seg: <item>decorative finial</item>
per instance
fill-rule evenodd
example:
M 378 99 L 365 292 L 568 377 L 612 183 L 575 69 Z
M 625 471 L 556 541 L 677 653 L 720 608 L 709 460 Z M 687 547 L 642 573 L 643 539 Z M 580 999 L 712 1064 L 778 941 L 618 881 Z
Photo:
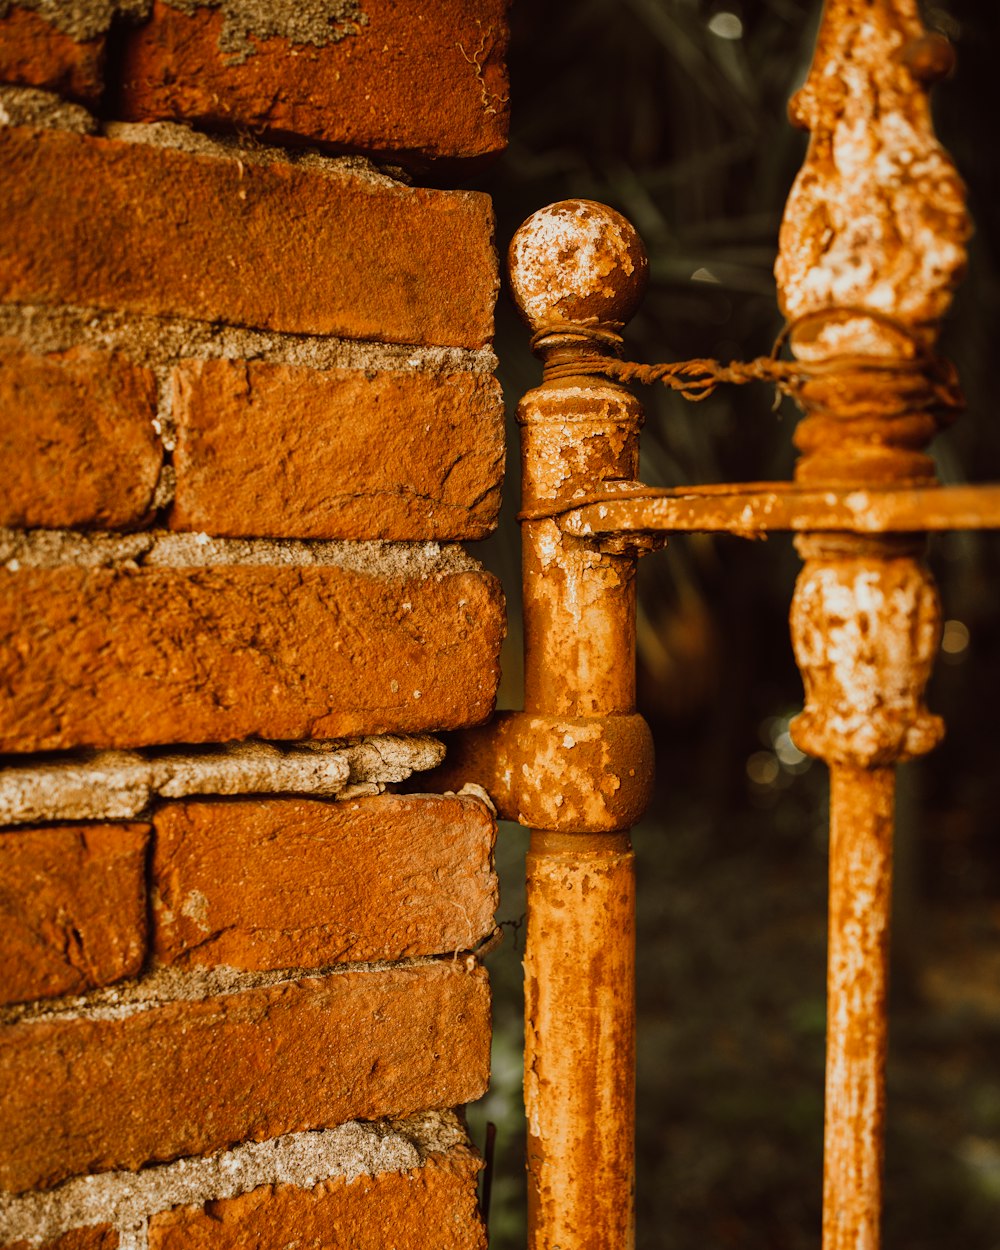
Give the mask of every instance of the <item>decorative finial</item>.
M 965 264 L 965 242 L 970 232 L 962 181 L 934 135 L 927 96 L 928 84 L 950 68 L 950 46 L 940 36 L 928 35 L 920 22 L 916 0 L 827 0 L 814 60 L 808 78 L 790 105 L 791 119 L 811 132 L 809 151 L 788 200 L 782 227 L 776 274 L 782 308 L 790 323 L 810 318 L 809 331 L 791 338 L 798 357 L 814 361 L 845 354 L 913 354 L 915 338 L 930 348 Z M 871 308 L 882 320 L 844 315 L 825 321 L 821 314 L 838 309 L 853 312 Z M 889 318 L 909 331 L 909 336 L 893 330 Z
M 633 226 L 621 215 L 605 205 L 588 200 L 572 199 L 553 204 L 534 213 L 521 225 L 510 243 L 508 265 L 513 296 L 521 314 L 534 333 L 548 326 L 574 324 L 620 330 L 637 308 L 644 293 L 648 271 L 646 250 Z

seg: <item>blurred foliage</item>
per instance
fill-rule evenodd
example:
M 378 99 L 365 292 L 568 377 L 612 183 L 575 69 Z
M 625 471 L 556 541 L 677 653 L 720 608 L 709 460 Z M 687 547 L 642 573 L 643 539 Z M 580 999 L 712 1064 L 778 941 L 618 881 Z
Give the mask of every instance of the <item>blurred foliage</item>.
M 639 1247 L 793 1250 L 818 1245 L 821 1170 L 825 915 L 825 777 L 790 747 L 786 724 L 802 698 L 787 635 L 787 609 L 799 562 L 785 537 L 757 543 L 695 537 L 677 540 L 640 566 L 640 703 L 657 732 L 659 799 L 635 838 L 639 864 Z M 772 274 L 781 213 L 807 141 L 786 121 L 786 101 L 807 73 L 820 8 L 813 0 L 514 0 L 511 58 L 513 124 L 509 152 L 478 184 L 495 198 L 501 249 L 527 214 L 552 201 L 578 195 L 610 203 L 635 222 L 651 255 L 651 282 L 643 308 L 626 331 L 630 359 L 749 358 L 768 351 L 780 327 Z M 928 762 L 905 769 L 901 777 L 887 1186 L 886 1250 L 1000 1248 L 1000 876 L 993 787 L 1000 699 L 1000 546 L 993 536 L 964 534 L 934 540 L 932 560 L 959 648 L 942 656 L 931 699 L 949 722 L 949 740 Z M 934 94 L 939 133 L 966 178 L 977 229 L 966 280 L 946 329 L 945 348 L 958 364 L 971 409 L 935 447 L 943 480 L 1000 480 L 1000 425 L 993 419 L 992 346 L 1000 311 L 1000 199 L 991 107 L 1000 7 L 977 0 L 925 5 L 926 22 L 956 40 L 959 72 Z M 696 406 L 660 389 L 644 390 L 643 480 L 655 485 L 790 477 L 795 409 L 760 386 L 727 390 Z M 469 1119 L 480 1143 L 487 1117 L 500 1124 L 490 1226 L 493 1250 L 523 1245 L 518 930 L 490 959 L 497 1001 L 494 1088 Z M 502 530 L 482 548 L 508 592 L 512 628 L 504 658 L 503 704 L 520 705 L 517 431 L 511 415 L 509 468 Z M 500 374 L 511 409 L 540 376 L 510 302 L 502 297 L 496 327 Z M 507 826 L 501 835 L 502 918 L 515 924 L 523 912 L 523 832 Z

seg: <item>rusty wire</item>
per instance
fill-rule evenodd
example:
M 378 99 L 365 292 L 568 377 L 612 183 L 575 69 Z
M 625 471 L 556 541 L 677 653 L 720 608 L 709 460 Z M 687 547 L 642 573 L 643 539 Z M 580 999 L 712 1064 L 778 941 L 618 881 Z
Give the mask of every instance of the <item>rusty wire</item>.
M 898 409 L 879 412 L 883 418 L 930 410 L 953 414 L 965 407 L 953 363 L 930 350 L 912 327 L 884 313 L 863 307 L 841 306 L 815 310 L 784 324 L 769 355 L 748 361 L 721 362 L 710 357 L 648 364 L 618 359 L 625 341 L 614 326 L 563 321 L 548 321 L 531 337 L 531 350 L 542 358 L 545 383 L 578 376 L 601 375 L 622 383 L 663 384 L 694 404 L 709 398 L 723 384 L 743 385 L 756 381 L 773 382 L 779 395 L 788 394 L 803 408 L 803 390 L 810 382 L 840 374 L 865 374 L 906 375 L 918 384 L 902 396 Z M 805 327 L 822 324 L 835 317 L 848 318 L 864 316 L 900 335 L 912 348 L 912 354 L 840 355 L 819 362 L 779 359 L 783 346 Z M 553 347 L 569 347 L 568 339 L 599 349 L 593 355 L 574 354 L 572 358 L 548 359 Z M 826 407 L 813 402 L 808 405 L 812 413 L 823 413 Z

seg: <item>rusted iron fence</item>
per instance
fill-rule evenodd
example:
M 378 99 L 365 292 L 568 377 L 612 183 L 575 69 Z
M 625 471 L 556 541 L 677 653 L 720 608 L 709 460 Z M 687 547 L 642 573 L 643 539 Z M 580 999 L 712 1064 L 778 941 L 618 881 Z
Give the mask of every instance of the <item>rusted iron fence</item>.
M 1000 488 L 940 487 L 925 446 L 961 405 L 951 368 L 934 352 L 939 327 L 963 268 L 968 227 L 962 184 L 932 131 L 926 88 L 951 67 L 950 47 L 921 26 L 915 0 L 827 0 L 812 69 L 791 107 L 792 120 L 810 130 L 809 152 L 787 202 L 775 272 L 791 358 L 729 367 L 706 361 L 646 368 L 621 363 L 622 329 L 642 298 L 647 263 L 638 235 L 618 213 L 587 201 L 564 201 L 529 217 L 510 245 L 510 285 L 545 365 L 544 381 L 521 401 L 526 708 L 467 738 L 457 768 L 486 783 L 504 816 L 529 826 L 525 1097 L 528 1120 L 529 1243 L 533 1250 L 618 1250 L 633 1243 L 634 1031 L 634 876 L 628 832 L 650 793 L 651 753 L 648 734 L 634 710 L 635 567 L 672 532 L 793 532 L 803 564 L 791 607 L 792 640 L 805 687 L 805 709 L 791 727 L 795 745 L 829 765 L 831 801 L 823 1250 L 877 1250 L 881 1208 L 888 951 L 895 765 L 933 749 L 944 727 L 923 703 L 942 624 L 937 592 L 923 559 L 928 531 L 1000 526 Z M 770 378 L 794 395 L 805 413 L 794 434 L 799 456 L 794 481 L 652 490 L 636 481 L 641 406 L 621 380 L 665 380 L 693 398 L 722 382 Z

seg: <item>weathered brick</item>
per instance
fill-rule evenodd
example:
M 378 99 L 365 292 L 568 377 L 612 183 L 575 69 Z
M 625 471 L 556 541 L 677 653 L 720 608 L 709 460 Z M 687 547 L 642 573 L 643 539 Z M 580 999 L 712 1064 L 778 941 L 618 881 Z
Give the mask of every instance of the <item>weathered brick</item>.
M 287 1245 L 289 1231 L 294 1229 L 296 1246 L 348 1250 L 486 1250 L 486 1236 L 476 1199 L 476 1176 L 481 1164 L 468 1150 L 454 1150 L 446 1154 L 430 1154 L 423 1166 L 403 1173 L 381 1173 L 347 1182 L 343 1179 L 328 1180 L 309 1190 L 283 1185 L 262 1187 L 236 1198 L 211 1202 L 204 1207 L 180 1207 L 153 1217 L 149 1227 L 149 1250 L 242 1250 L 249 1246 L 265 1247 Z
M 500 387 L 492 377 L 467 374 L 431 375 L 413 372 L 321 371 L 286 365 L 217 360 L 184 362 L 174 371 L 174 415 L 180 431 L 176 454 L 177 490 L 171 526 L 229 536 L 259 535 L 313 538 L 470 539 L 484 537 L 496 525 L 503 471 L 504 433 Z
M 114 1228 L 106 1224 L 72 1229 L 57 1237 L 43 1242 L 20 1240 L 0 1246 L 0 1250 L 116 1250 L 119 1245 L 119 1234 Z
M 105 40 L 103 35 L 80 41 L 59 30 L 53 22 L 40 14 L 14 3 L 0 19 L 0 82 L 49 89 L 67 97 L 89 103 L 96 102 L 102 93 Z
M 0 495 L 0 525 L 25 526 L 122 528 L 141 524 L 150 511 L 163 453 L 152 426 L 156 411 L 156 385 L 153 373 L 121 358 L 85 346 L 47 355 L 35 354 L 10 338 L 0 339 L 0 476 L 5 487 Z
M 245 57 L 229 41 L 239 37 L 239 18 L 203 7 L 181 12 L 180 7 L 156 2 L 151 22 L 130 33 L 125 44 L 121 104 L 124 116 L 139 120 L 173 117 L 206 125 L 246 126 L 281 136 L 299 136 L 355 150 L 436 157 L 472 157 L 500 151 L 506 143 L 508 113 L 505 65 L 507 0 L 439 0 L 433 7 L 410 0 L 363 0 L 364 24 L 351 24 L 344 37 L 323 47 L 293 42 L 280 34 L 280 18 L 271 19 L 277 34 L 241 41 Z
M 346 972 L 222 995 L 203 1001 L 174 1001 L 124 1014 L 114 1010 L 87 1017 L 55 1017 L 7 1025 L 0 1034 L 0 1186 L 16 1192 L 54 1184 L 73 1174 L 117 1168 L 134 1169 L 146 1162 L 205 1152 L 242 1140 L 262 1140 L 290 1132 L 456 1105 L 480 1097 L 488 1080 L 490 1029 L 488 983 L 484 969 L 451 960 L 408 967 Z
M 22 752 L 57 749 L 236 740 L 251 737 L 281 740 L 448 728 L 483 721 L 492 709 L 498 678 L 498 654 L 503 628 L 501 592 L 492 575 L 434 563 L 408 574 L 373 556 L 371 569 L 330 565 L 215 565 L 210 567 L 0 568 L 0 750 Z
M 145 850 L 149 826 L 141 824 L 79 825 L 0 831 L 0 991 L 0 1002 L 5 1003 L 84 991 L 138 973 L 145 953 L 146 921 Z
M 354 960 L 384 960 L 468 950 L 492 930 L 497 897 L 491 861 L 495 824 L 485 805 L 473 798 L 387 795 L 343 802 L 285 799 L 167 804 L 155 817 L 156 845 L 153 860 L 155 953 L 165 964 L 222 964 L 245 969 L 304 968 Z
M 488 195 L 412 188 L 342 167 L 321 168 L 206 154 L 69 133 L 12 127 L 0 131 L 0 161 L 6 174 L 0 182 L 0 297 L 18 302 L 62 302 L 160 315 L 178 315 L 288 332 L 475 348 L 489 341 L 498 279 Z

